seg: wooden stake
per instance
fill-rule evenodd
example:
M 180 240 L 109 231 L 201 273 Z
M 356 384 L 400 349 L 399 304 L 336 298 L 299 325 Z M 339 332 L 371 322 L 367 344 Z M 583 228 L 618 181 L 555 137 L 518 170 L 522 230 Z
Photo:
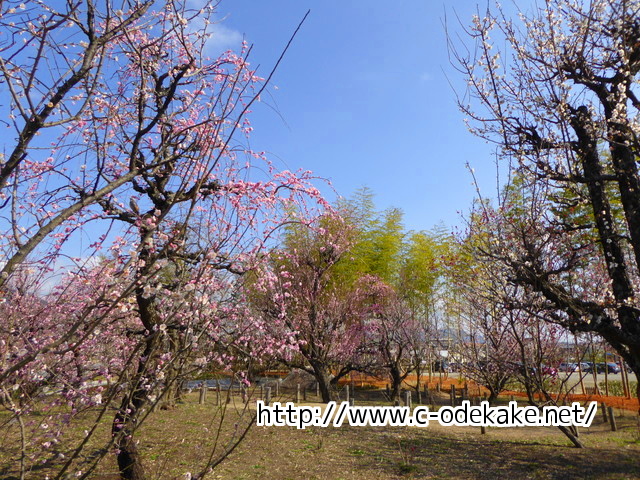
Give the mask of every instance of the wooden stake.
M 611 431 L 617 431 L 617 427 L 614 412 L 612 407 L 608 405 L 607 409 L 611 428 Z

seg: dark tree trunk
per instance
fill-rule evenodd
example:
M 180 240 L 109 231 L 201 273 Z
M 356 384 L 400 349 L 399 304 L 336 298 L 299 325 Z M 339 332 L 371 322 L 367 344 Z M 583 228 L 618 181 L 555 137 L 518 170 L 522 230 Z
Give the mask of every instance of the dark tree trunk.
M 415 389 L 417 396 L 417 397 L 420 401 L 421 396 L 422 386 L 421 377 L 423 373 L 423 369 L 418 362 L 414 369 L 414 373 L 416 376 L 416 380 Z
M 116 443 L 119 450 L 117 457 L 117 460 L 121 479 L 126 480 L 145 480 L 145 475 L 143 466 L 135 441 L 132 436 L 126 436 L 120 441 Z
M 331 376 L 328 368 L 324 365 L 318 362 L 311 362 L 312 367 L 314 372 L 314 376 L 319 386 L 320 394 L 324 403 L 327 403 L 333 400 L 333 397 L 331 389 Z
M 402 373 L 399 367 L 395 364 L 389 367 L 389 373 L 391 381 L 391 401 L 400 403 L 400 392 L 401 386 L 403 379 Z
M 145 480 L 145 475 L 142 460 L 139 454 L 134 436 L 142 408 L 148 403 L 147 392 L 141 387 L 144 379 L 149 370 L 149 362 L 155 348 L 156 336 L 152 334 L 147 337 L 145 349 L 138 363 L 136 375 L 132 380 L 133 386 L 130 395 L 125 394 L 119 409 L 116 414 L 112 426 L 112 434 L 115 438 L 116 455 L 121 479 L 126 480 Z
M 563 426 L 559 426 L 558 428 L 565 434 L 574 445 L 575 447 L 580 448 L 584 448 L 584 446 L 577 436 L 572 432 L 570 428 Z
M 112 426 L 112 433 L 115 437 L 116 456 L 121 479 L 126 480 L 145 480 L 145 474 L 141 458 L 139 454 L 134 436 L 137 419 L 141 408 L 145 402 L 145 393 L 138 387 L 131 398 L 125 396 L 118 411 L 115 416 Z

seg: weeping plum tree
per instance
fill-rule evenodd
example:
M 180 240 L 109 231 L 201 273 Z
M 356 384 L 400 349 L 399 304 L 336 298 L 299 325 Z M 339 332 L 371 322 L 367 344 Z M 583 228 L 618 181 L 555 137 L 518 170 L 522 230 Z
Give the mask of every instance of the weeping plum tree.
M 374 355 L 376 367 L 387 375 L 390 381 L 390 400 L 399 404 L 402 384 L 409 375 L 416 371 L 423 358 L 420 354 L 424 353 L 424 349 L 427 344 L 427 331 L 424 320 L 413 314 L 407 301 L 401 297 L 395 289 L 376 276 L 364 276 L 359 283 L 360 301 L 366 308 L 369 327 L 366 341 L 371 351 Z
M 470 49 L 452 47 L 456 64 L 468 82 L 468 92 L 458 102 L 469 118 L 472 132 L 497 144 L 499 155 L 517 170 L 530 194 L 518 223 L 505 212 L 522 209 L 506 192 L 497 212 L 503 219 L 487 255 L 508 269 L 508 279 L 528 291 L 528 301 L 544 311 L 544 318 L 576 332 L 594 332 L 606 340 L 636 372 L 640 374 L 640 314 L 638 294 L 640 259 L 640 175 L 638 171 L 639 139 L 640 3 L 634 0 L 594 1 L 552 0 L 511 21 L 498 6 L 475 18 L 467 34 L 473 43 Z
M 352 285 L 345 285 L 336 274 L 336 266 L 349 251 L 353 243 L 353 228 L 335 213 L 329 212 L 317 222 L 308 225 L 300 224 L 290 227 L 282 248 L 273 251 L 269 263 L 263 266 L 256 277 L 247 283 L 255 309 L 263 316 L 267 335 L 285 340 L 292 348 L 275 352 L 280 361 L 289 366 L 302 369 L 313 375 L 318 383 L 323 402 L 331 401 L 333 397 L 331 385 L 353 370 L 365 370 L 373 358 L 365 347 L 369 306 L 362 300 L 363 294 L 357 281 Z
M 254 320 L 238 292 L 236 277 L 261 263 L 264 244 L 297 211 L 309 213 L 312 203 L 324 204 L 308 172 L 277 171 L 260 152 L 250 151 L 243 141 L 252 129 L 247 114 L 269 81 L 259 78 L 247 61 L 250 49 L 245 43 L 238 54 L 228 52 L 210 59 L 208 40 L 215 10 L 212 4 L 192 11 L 189 2 L 75 2 L 50 5 L 44 2 L 4 2 L 1 6 L 0 66 L 3 121 L 10 132 L 0 164 L 0 244 L 2 275 L 0 279 L 0 404 L 11 416 L 11 433 L 2 440 L 8 464 L 2 471 L 25 478 L 37 463 L 55 478 L 88 477 L 105 455 L 114 452 L 121 478 L 140 479 L 147 477 L 138 448 L 137 433 L 155 403 L 175 387 L 180 370 L 214 365 L 224 369 L 234 362 L 233 354 L 250 343 L 261 352 L 282 347 L 276 339 L 249 338 Z M 79 412 L 91 416 L 85 436 L 75 442 L 71 425 Z M 196 476 L 202 477 L 223 458 L 211 451 L 204 456 Z M 97 439 L 101 420 L 115 411 L 110 437 Z M 101 447 L 88 456 L 86 450 L 93 441 L 101 441 Z M 37 412 L 45 415 L 44 423 L 32 420 Z

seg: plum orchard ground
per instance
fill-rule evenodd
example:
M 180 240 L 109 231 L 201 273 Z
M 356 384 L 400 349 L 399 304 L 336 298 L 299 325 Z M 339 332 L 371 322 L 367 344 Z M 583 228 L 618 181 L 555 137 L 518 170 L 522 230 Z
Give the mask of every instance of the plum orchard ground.
M 611 432 L 599 413 L 590 429 L 581 429 L 581 438 L 588 448 L 581 450 L 573 448 L 565 437 L 555 428 L 489 429 L 487 435 L 481 435 L 478 428 L 447 428 L 432 424 L 428 429 L 354 427 L 297 429 L 286 427 L 253 427 L 243 443 L 207 478 L 218 479 L 387 479 L 451 478 L 480 479 L 508 478 L 517 479 L 640 479 L 640 434 L 636 416 L 627 411 L 618 421 L 619 432 Z M 185 403 L 173 410 L 154 412 L 140 433 L 140 448 L 150 479 L 182 479 L 185 472 L 194 472 L 214 440 L 211 417 L 216 408 L 211 394 L 206 405 L 198 405 L 198 394 L 194 392 L 186 396 Z M 7 455 L 16 454 L 15 429 L 7 428 L 6 415 L 0 411 L 0 424 L 4 425 L 0 443 L 0 478 L 13 478 L 15 466 L 7 462 Z M 93 478 L 101 480 L 117 479 L 114 457 L 103 460 Z M 231 431 L 236 420 L 234 413 L 223 422 L 225 431 Z M 39 470 L 27 478 L 45 479 L 46 470 Z M 100 435 L 108 435 L 108 426 L 106 422 Z M 381 404 L 373 401 L 359 401 L 359 404 Z M 78 425 L 77 434 L 81 435 L 84 426 Z M 447 394 L 440 395 L 441 404 L 446 400 Z M 239 397 L 234 397 L 235 405 L 240 407 Z M 292 400 L 289 395 L 281 401 Z

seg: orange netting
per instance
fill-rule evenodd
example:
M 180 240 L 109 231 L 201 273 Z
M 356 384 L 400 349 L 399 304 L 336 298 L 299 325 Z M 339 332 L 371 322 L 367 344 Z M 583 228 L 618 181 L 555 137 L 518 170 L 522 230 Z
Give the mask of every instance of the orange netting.
M 456 388 L 463 388 L 466 384 L 470 395 L 475 396 L 481 396 L 490 392 L 486 389 L 472 381 L 451 377 L 443 373 L 442 376 L 435 374 L 430 377 L 425 375 L 421 380 L 421 385 L 427 385 L 429 389 L 435 389 L 438 383 L 443 391 L 450 391 L 453 384 Z M 633 398 L 624 397 L 589 394 L 584 395 L 580 394 L 570 394 L 566 396 L 566 400 L 570 402 L 574 401 L 583 402 L 596 401 L 600 403 L 604 403 L 608 406 L 634 411 L 640 411 L 640 406 L 638 398 L 632 397 Z M 360 374 L 353 374 L 340 380 L 339 384 L 343 385 L 353 383 L 356 387 L 367 388 L 385 388 L 389 381 L 388 379 Z M 403 385 L 414 387 L 418 377 L 414 375 L 409 375 Z M 526 398 L 526 392 L 510 391 L 505 391 L 501 395 L 512 395 L 516 397 Z

